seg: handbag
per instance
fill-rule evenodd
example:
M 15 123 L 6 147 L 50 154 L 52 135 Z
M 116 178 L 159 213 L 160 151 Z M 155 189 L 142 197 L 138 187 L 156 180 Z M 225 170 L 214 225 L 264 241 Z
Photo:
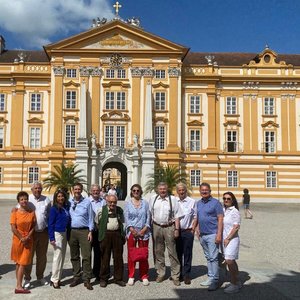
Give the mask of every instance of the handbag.
M 138 247 L 137 248 L 138 243 L 136 243 L 136 247 L 129 247 L 128 249 L 128 253 L 132 261 L 136 263 L 136 262 L 147 261 L 148 259 L 148 255 L 149 251 L 148 250 L 148 246 L 146 246 L 145 247 L 144 242 L 142 239 L 142 246 Z

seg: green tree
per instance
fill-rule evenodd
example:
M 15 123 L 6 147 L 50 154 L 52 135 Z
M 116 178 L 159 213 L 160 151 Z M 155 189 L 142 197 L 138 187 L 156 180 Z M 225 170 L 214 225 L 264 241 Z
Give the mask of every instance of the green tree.
M 63 164 L 54 166 L 55 171 L 51 171 L 49 176 L 43 181 L 43 185 L 46 190 L 49 190 L 53 188 L 57 189 L 61 189 L 68 193 L 69 195 L 72 191 L 72 188 L 75 183 L 79 183 L 86 184 L 85 176 L 79 174 L 84 170 L 78 169 L 77 170 L 78 165 L 76 164 L 67 165 L 67 166 L 62 163 Z
M 187 176 L 185 172 L 181 170 L 180 170 L 179 166 L 175 165 L 165 165 L 157 164 L 154 169 L 154 173 L 149 175 L 149 179 L 146 184 L 145 189 L 145 193 L 151 193 L 151 192 L 156 190 L 157 185 L 161 182 L 165 182 L 168 186 L 168 190 L 169 194 L 173 194 L 176 188 L 176 184 L 180 182 L 187 184 Z

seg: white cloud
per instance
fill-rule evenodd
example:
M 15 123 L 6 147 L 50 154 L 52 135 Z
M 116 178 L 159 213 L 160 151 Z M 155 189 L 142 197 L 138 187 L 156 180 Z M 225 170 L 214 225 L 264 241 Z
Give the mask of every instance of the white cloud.
M 105 17 L 109 19 L 113 18 L 112 9 L 109 0 L 9 0 L 0 0 L 0 27 L 20 39 L 24 44 L 25 40 L 27 47 L 32 48 L 36 47 L 39 48 L 56 40 L 55 35 L 65 36 L 71 32 L 79 32 L 89 29 L 92 23 L 92 18 Z

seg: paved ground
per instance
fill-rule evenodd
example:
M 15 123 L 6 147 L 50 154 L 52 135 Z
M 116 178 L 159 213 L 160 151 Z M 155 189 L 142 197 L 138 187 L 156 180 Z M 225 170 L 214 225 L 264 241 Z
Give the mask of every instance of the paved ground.
M 300 204 L 260 204 L 256 203 L 251 206 L 254 213 L 254 220 L 243 220 L 240 232 L 241 240 L 240 258 L 238 262 L 240 269 L 240 276 L 245 285 L 238 295 L 225 295 L 222 288 L 215 292 L 209 292 L 204 288 L 200 286 L 200 282 L 204 280 L 206 271 L 204 256 L 198 240 L 195 239 L 192 278 L 192 283 L 189 287 L 183 284 L 179 287 L 175 287 L 171 281 L 167 280 L 160 284 L 153 282 L 155 278 L 155 272 L 152 259 L 150 261 L 150 277 L 151 282 L 148 287 L 144 287 L 141 282 L 137 282 L 132 288 L 128 286 L 124 288 L 111 284 L 105 289 L 95 285 L 93 291 L 88 291 L 81 285 L 74 288 L 66 286 L 59 290 L 55 290 L 51 287 L 34 287 L 30 295 L 20 296 L 13 293 L 15 285 L 15 267 L 10 258 L 10 251 L 12 234 L 9 225 L 10 208 L 16 203 L 13 201 L 8 202 L 0 201 L 0 218 L 2 225 L 0 229 L 0 273 L 3 277 L 0 281 L 0 299 L 19 299 L 23 296 L 27 299 L 80 299 L 84 298 L 95 299 L 145 299 L 248 299 L 300 299 L 300 252 L 299 248 L 300 210 Z M 64 282 L 69 283 L 72 277 L 71 265 L 68 252 L 65 265 Z M 46 274 L 49 278 L 51 268 L 52 254 L 51 247 L 49 247 Z M 125 263 L 127 261 L 124 254 Z

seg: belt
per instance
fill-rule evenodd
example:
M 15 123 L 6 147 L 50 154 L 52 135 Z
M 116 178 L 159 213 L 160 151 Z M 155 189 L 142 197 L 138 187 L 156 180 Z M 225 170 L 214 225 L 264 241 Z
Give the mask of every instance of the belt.
M 106 232 L 119 232 L 120 230 L 121 229 L 118 229 L 114 230 L 106 230 Z
M 88 227 L 73 227 L 70 229 L 75 230 L 87 230 L 90 228 Z
M 160 227 L 165 228 L 169 227 L 174 225 L 174 222 L 165 224 L 161 224 L 157 223 L 154 221 L 153 222 L 154 224 Z
M 181 232 L 192 231 L 194 229 L 190 228 L 186 228 L 188 229 L 181 229 Z

